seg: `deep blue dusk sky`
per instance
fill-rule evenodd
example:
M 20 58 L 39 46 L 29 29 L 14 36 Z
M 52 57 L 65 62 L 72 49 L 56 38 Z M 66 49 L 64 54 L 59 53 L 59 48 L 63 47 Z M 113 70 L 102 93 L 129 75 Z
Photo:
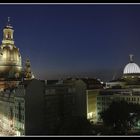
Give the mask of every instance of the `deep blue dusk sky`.
M 100 78 L 104 80 L 111 80 L 114 73 L 122 72 L 124 67 L 129 61 L 128 56 L 130 54 L 134 54 L 134 59 L 137 64 L 140 65 L 140 5 L 47 5 L 0 5 L 0 40 L 2 40 L 2 29 L 6 24 L 8 15 L 11 19 L 11 23 L 15 31 L 14 36 L 15 44 L 20 50 L 21 54 L 23 58 L 23 63 L 24 65 L 25 58 L 29 58 L 31 62 L 33 72 L 37 78 L 45 79 L 49 79 L 60 78 L 66 76 L 79 75 L 96 77 Z

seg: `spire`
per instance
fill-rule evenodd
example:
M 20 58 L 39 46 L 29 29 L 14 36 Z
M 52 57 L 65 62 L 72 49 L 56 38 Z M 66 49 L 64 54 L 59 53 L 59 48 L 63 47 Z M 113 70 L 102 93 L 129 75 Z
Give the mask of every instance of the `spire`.
M 7 17 L 7 26 L 5 27 L 9 28 L 13 28 L 10 23 L 10 17 Z
M 33 72 L 32 74 L 30 61 L 29 59 L 26 59 L 24 73 L 24 79 L 29 80 L 33 79 L 34 77 Z
M 129 55 L 130 59 L 130 63 L 133 63 L 133 56 L 135 55 L 131 54 Z
M 7 25 L 10 26 L 10 17 L 8 17 L 8 21 Z

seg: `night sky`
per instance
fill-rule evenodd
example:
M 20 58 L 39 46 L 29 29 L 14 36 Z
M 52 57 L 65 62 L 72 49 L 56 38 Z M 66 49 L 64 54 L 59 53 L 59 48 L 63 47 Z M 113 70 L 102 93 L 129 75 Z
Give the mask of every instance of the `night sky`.
M 104 80 L 111 80 L 114 74 L 118 75 L 122 72 L 124 67 L 129 61 L 128 54 L 134 54 L 134 61 L 140 66 L 140 5 L 47 5 L 0 5 L 0 40 L 2 40 L 2 28 L 6 25 L 8 16 L 11 17 L 11 24 L 14 28 L 15 31 L 14 34 L 15 45 L 19 48 L 23 59 L 23 65 L 26 58 L 29 58 L 31 62 L 33 72 L 37 78 L 46 79 L 55 79 L 71 76 L 82 76 L 97 77 Z

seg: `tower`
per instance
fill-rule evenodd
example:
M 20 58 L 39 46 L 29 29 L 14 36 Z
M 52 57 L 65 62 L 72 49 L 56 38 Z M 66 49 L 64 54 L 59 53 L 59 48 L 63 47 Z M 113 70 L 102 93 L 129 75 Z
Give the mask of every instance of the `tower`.
M 5 44 L 9 44 L 14 45 L 13 35 L 14 31 L 12 26 L 10 24 L 10 19 L 8 16 L 8 21 L 6 26 L 3 30 L 3 38 L 2 43 Z
M 25 63 L 24 74 L 24 79 L 26 80 L 30 80 L 34 78 L 34 76 L 32 72 L 31 71 L 31 67 L 30 60 L 28 58 Z

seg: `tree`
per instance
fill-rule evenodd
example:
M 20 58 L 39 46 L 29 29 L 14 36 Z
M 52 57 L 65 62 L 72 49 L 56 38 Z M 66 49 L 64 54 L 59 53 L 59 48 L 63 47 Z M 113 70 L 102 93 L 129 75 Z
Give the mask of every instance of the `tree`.
M 126 101 L 114 101 L 109 107 L 108 109 L 100 113 L 101 118 L 103 121 L 104 125 L 108 126 L 109 127 L 115 132 L 119 132 L 120 134 L 124 134 L 129 130 L 135 126 L 140 119 L 140 105 L 131 103 L 127 103 Z
M 71 115 L 71 117 L 64 119 L 63 120 L 61 123 L 59 127 L 58 134 L 61 135 L 93 135 L 93 130 L 92 126 L 88 120 L 86 118 L 82 117 L 72 117 Z

